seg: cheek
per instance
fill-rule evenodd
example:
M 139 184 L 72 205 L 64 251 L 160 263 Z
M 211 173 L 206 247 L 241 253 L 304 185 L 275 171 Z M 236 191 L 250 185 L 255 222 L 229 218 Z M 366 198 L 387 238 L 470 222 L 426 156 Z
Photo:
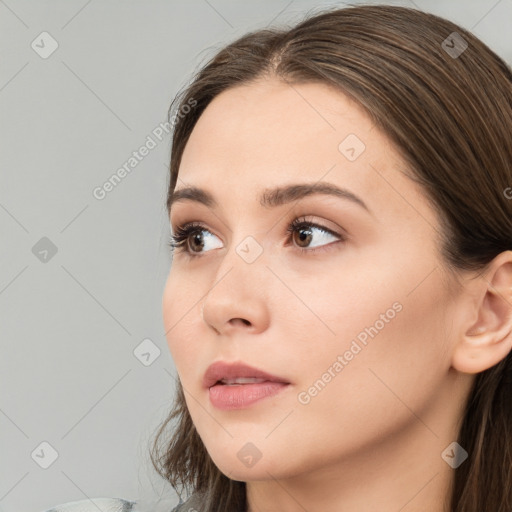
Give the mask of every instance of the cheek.
M 442 291 L 438 275 L 432 275 L 430 281 L 426 281 L 411 293 L 413 280 L 399 279 L 394 290 L 384 286 L 373 288 L 377 291 L 348 300 L 341 292 L 334 297 L 336 304 L 330 306 L 330 323 L 338 334 L 337 338 L 324 336 L 324 342 L 314 344 L 303 335 L 302 347 L 303 373 L 300 390 L 303 394 L 297 397 L 304 418 L 316 418 L 324 435 L 336 434 L 332 428 L 333 423 L 352 439 L 369 439 L 397 429 L 399 424 L 411 421 L 411 409 L 420 416 L 429 406 L 450 367 L 449 352 L 449 340 L 445 338 L 446 324 L 450 308 L 448 298 Z
M 168 346 L 172 357 L 179 372 L 183 362 L 188 364 L 188 359 L 197 353 L 198 336 L 194 334 L 193 330 L 194 322 L 197 326 L 197 317 L 200 304 L 194 306 L 200 297 L 197 293 L 191 296 L 191 291 L 195 288 L 183 278 L 184 274 L 171 271 L 167 279 L 163 293 L 162 306 L 162 310 L 163 324 Z
M 301 297 L 307 297 L 307 309 L 298 304 L 295 318 L 298 322 L 291 322 L 292 316 L 281 319 L 285 327 L 277 338 L 285 340 L 292 330 L 294 341 L 289 368 L 302 368 L 301 377 L 302 390 L 318 380 L 329 381 L 328 388 L 340 386 L 342 391 L 356 396 L 365 390 L 373 392 L 385 389 L 385 383 L 393 384 L 412 400 L 419 395 L 417 385 L 424 389 L 427 381 L 434 385 L 449 368 L 448 342 L 445 338 L 446 320 L 449 316 L 450 302 L 447 293 L 443 291 L 439 271 L 434 270 L 435 262 L 418 260 L 412 266 L 409 258 L 390 250 L 382 252 L 367 265 L 362 258 L 350 258 L 345 268 L 354 270 L 324 268 L 321 275 L 317 273 L 304 281 L 292 280 L 296 294 Z M 335 365 L 340 356 L 345 361 Z M 340 400 L 349 400 L 341 393 Z

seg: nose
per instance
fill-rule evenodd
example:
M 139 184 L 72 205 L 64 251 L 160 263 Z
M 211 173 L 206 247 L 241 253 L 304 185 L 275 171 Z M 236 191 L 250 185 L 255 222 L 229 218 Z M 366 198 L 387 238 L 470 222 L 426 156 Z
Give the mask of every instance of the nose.
M 244 261 L 235 253 L 234 258 L 229 258 L 231 265 L 226 270 L 228 255 L 219 268 L 218 277 L 203 300 L 201 308 L 201 316 L 203 321 L 218 334 L 231 334 L 236 331 L 249 332 L 253 335 L 266 329 L 269 323 L 268 304 L 268 288 L 261 284 L 267 282 L 271 274 L 263 262 L 249 264 Z

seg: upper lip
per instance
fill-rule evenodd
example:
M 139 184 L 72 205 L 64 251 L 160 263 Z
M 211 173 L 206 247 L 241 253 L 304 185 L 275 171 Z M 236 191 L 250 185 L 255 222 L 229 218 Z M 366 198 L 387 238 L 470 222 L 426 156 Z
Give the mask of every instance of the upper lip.
M 230 363 L 222 361 L 218 361 L 210 365 L 204 375 L 203 382 L 203 386 L 208 389 L 222 379 L 233 379 L 239 377 L 246 377 L 263 378 L 269 381 L 275 382 L 290 383 L 285 379 L 268 373 L 240 362 Z

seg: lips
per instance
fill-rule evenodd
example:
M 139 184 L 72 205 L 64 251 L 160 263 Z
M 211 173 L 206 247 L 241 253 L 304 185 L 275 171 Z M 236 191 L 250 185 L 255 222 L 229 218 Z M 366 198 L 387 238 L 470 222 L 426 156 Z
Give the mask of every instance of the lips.
M 222 361 L 218 361 L 209 366 L 203 378 L 203 387 L 207 389 L 219 383 L 227 385 L 237 383 L 241 385 L 250 385 L 249 381 L 244 381 L 244 379 L 263 379 L 259 382 L 267 381 L 287 384 L 291 383 L 284 378 L 267 373 L 263 371 L 240 362 L 234 363 L 227 363 Z M 234 379 L 241 379 L 237 381 Z

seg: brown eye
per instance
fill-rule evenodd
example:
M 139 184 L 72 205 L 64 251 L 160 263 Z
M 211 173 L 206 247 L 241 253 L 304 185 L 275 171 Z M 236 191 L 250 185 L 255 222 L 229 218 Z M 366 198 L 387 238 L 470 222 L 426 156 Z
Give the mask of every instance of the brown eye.
M 190 238 L 186 240 L 191 242 L 189 246 L 193 248 L 195 247 L 195 245 L 198 250 L 193 249 L 192 252 L 199 252 L 204 246 L 204 241 L 200 231 L 198 231 L 192 233 Z
M 323 239 L 334 238 L 339 241 L 345 241 L 346 237 L 335 232 L 321 225 L 301 219 L 295 219 L 287 229 L 289 236 L 292 240 L 293 244 L 297 246 L 301 252 L 313 252 L 319 250 L 329 249 L 332 243 L 326 243 L 321 245 L 317 248 L 315 247 L 306 249 L 305 247 L 309 247 L 313 239 L 316 238 Z M 324 235 L 322 236 L 316 235 L 317 231 Z
M 190 223 L 183 226 L 177 226 L 175 234 L 171 236 L 169 243 L 172 251 L 183 252 L 192 257 L 202 255 L 204 251 L 202 250 L 212 237 L 216 237 L 205 227 L 199 223 Z M 203 234 L 207 232 L 207 236 Z
M 301 227 L 296 230 L 292 233 L 299 235 L 294 237 L 296 242 L 299 247 L 302 247 L 302 243 L 304 246 L 308 246 L 311 241 L 313 237 L 311 229 L 303 227 Z
M 346 236 L 336 233 L 329 229 L 321 225 L 301 219 L 296 219 L 287 227 L 288 238 L 292 240 L 292 244 L 300 251 L 310 253 L 319 250 L 326 250 L 336 243 L 329 243 L 329 238 L 342 242 L 346 240 Z M 193 258 L 201 256 L 209 251 L 203 249 L 209 243 L 212 237 L 217 238 L 206 227 L 199 223 L 193 222 L 175 228 L 176 233 L 172 235 L 169 244 L 171 251 L 182 252 Z M 321 241 L 327 238 L 327 242 L 316 247 L 309 248 L 311 243 L 318 238 Z

